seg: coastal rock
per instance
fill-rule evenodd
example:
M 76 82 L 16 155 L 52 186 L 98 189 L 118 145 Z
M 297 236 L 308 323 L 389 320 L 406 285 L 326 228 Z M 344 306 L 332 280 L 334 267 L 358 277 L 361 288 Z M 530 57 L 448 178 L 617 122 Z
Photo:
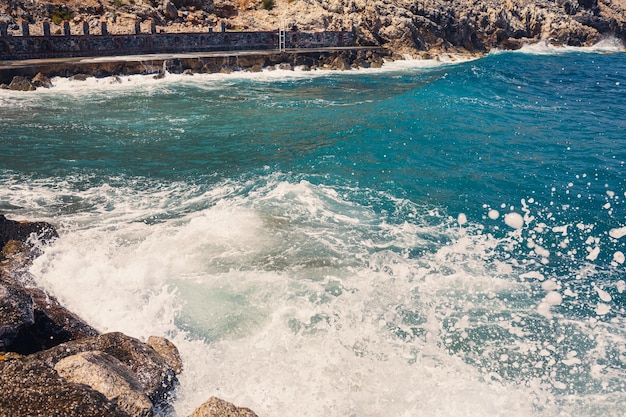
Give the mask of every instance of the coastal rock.
M 47 222 L 24 222 L 10 220 L 5 217 L 5 215 L 0 214 L 0 248 L 4 247 L 8 241 L 13 240 L 24 242 L 32 242 L 33 239 L 48 242 L 59 237 L 55 228 Z M 23 77 L 14 77 L 17 78 L 25 78 Z M 27 81 L 30 85 L 30 80 Z
M 0 282 L 6 290 L 2 297 L 3 310 L 7 322 L 12 324 L 5 329 L 0 346 L 0 351 L 11 351 L 23 354 L 28 354 L 43 350 L 77 338 L 95 336 L 97 331 L 58 303 L 56 299 L 34 285 L 27 269 L 38 252 L 32 245 L 38 238 L 46 242 L 59 236 L 53 226 L 44 222 L 24 222 L 10 221 L 0 214 L 0 242 L 3 246 L 0 255 Z M 30 311 L 32 302 L 32 320 Z
M 16 357 L 8 354 L 0 363 L 0 386 L 2 390 L 0 397 L 0 416 L 20 417 L 45 416 L 82 417 L 127 417 L 130 416 L 102 394 L 85 385 L 70 382 L 59 376 L 57 372 L 43 362 L 30 357 Z
M 4 288 L 2 299 L 4 317 L 11 325 L 4 330 L 0 351 L 12 351 L 23 354 L 27 354 L 46 349 L 76 338 L 95 336 L 97 332 L 78 317 L 60 305 L 56 299 L 35 286 L 27 270 L 33 259 L 40 253 L 33 245 L 37 242 L 49 242 L 57 238 L 58 234 L 53 226 L 45 222 L 25 222 L 9 220 L 4 215 L 0 215 L 0 244 L 2 248 L 0 255 L 0 281 Z M 13 315 L 8 314 L 13 310 Z M 32 315 L 30 310 L 32 305 Z
M 261 1 L 203 0 L 156 0 L 138 3 L 115 0 L 86 0 L 64 4 L 68 11 L 83 21 L 97 21 L 103 16 L 110 16 L 110 33 L 121 33 L 135 20 L 153 19 L 167 31 L 205 31 L 216 24 L 235 30 L 273 30 L 283 25 L 290 30 L 308 31 L 345 30 L 355 33 L 357 45 L 384 46 L 396 53 L 418 56 L 420 51 L 452 51 L 459 50 L 485 52 L 493 48 L 525 42 L 543 41 L 573 45 L 588 45 L 604 37 L 616 37 L 626 42 L 626 7 L 620 2 L 608 0 L 467 0 L 455 2 L 444 0 L 352 0 L 348 2 L 335 0 L 277 1 L 267 10 Z M 0 14 L 5 13 L 9 22 L 17 22 L 26 17 L 32 24 L 50 18 L 50 6 L 42 0 L 16 0 L 10 2 L 11 7 L 0 4 Z M 12 35 L 19 35 L 19 24 L 10 24 Z M 20 88 L 30 88 L 22 80 Z
M 36 88 L 27 77 L 19 76 L 14 76 L 10 84 L 8 85 L 8 89 L 18 91 L 32 91 L 36 90 Z
M 91 76 L 88 74 L 76 74 L 69 77 L 69 79 L 73 81 L 85 81 Z
M 177 8 L 172 1 L 168 0 L 163 1 L 163 13 L 165 17 L 169 19 L 174 20 L 178 18 L 178 10 Z
M 250 409 L 242 407 L 237 407 L 233 404 L 215 397 L 212 397 L 204 403 L 193 412 L 189 417 L 257 417 L 257 415 Z
M 58 362 L 54 367 L 60 376 L 71 382 L 87 385 L 106 396 L 110 400 L 115 401 L 118 407 L 133 417 L 146 417 L 152 415 L 152 404 L 148 398 L 142 391 L 142 387 L 137 378 L 128 367 L 112 356 L 98 351 L 90 351 L 67 357 Z
M 26 328 L 33 325 L 35 321 L 34 316 L 34 307 L 32 298 L 24 292 L 12 285 L 0 281 L 0 351 L 6 351 L 13 343 L 18 334 Z
M 64 358 L 84 352 L 95 351 L 100 351 L 112 356 L 128 367 L 136 376 L 142 390 L 156 406 L 169 400 L 169 394 L 178 383 L 175 371 L 168 364 L 166 360 L 152 347 L 136 339 L 118 332 L 114 332 L 93 337 L 70 341 L 59 345 L 45 351 L 33 354 L 38 358 L 53 367 Z
M 35 75 L 31 81 L 32 84 L 36 87 L 51 88 L 53 85 L 50 79 L 46 76 L 40 72 Z
M 177 375 L 183 371 L 183 364 L 179 352 L 177 348 L 174 344 L 164 337 L 150 336 L 146 343 L 154 349 L 166 362 L 174 371 Z

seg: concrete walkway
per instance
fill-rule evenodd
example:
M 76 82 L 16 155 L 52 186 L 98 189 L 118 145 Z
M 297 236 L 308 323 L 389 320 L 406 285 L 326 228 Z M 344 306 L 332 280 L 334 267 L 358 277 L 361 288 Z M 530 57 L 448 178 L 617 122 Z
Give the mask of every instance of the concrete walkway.
M 136 55 L 102 56 L 98 57 L 74 57 L 54 58 L 0 61 L 0 70 L 5 70 L 23 68 L 59 65 L 76 64 L 74 65 L 104 63 L 127 62 L 139 62 L 162 61 L 170 59 L 184 59 L 189 58 L 193 59 L 204 58 L 232 57 L 253 56 L 260 56 L 279 55 L 283 53 L 292 55 L 297 54 L 320 53 L 333 53 L 343 51 L 374 50 L 385 50 L 381 47 L 353 46 L 347 47 L 300 48 L 280 50 L 278 49 L 260 50 L 247 50 L 225 51 L 171 53 Z

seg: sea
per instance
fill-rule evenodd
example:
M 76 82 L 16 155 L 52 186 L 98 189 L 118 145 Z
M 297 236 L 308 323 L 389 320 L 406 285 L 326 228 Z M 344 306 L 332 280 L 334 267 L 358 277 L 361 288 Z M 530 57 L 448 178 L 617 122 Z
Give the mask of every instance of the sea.
M 54 77 L 53 88 L 27 92 L 0 91 L 0 211 L 10 219 L 46 220 L 56 226 L 61 238 L 43 248 L 29 271 L 39 285 L 101 332 L 119 331 L 145 341 L 150 335 L 167 337 L 177 345 L 185 365 L 168 416 L 185 417 L 212 395 L 251 409 L 261 417 L 366 417 L 623 416 L 626 403 L 626 57 L 623 46 L 612 40 L 588 49 L 538 45 L 513 52 L 496 51 L 476 59 L 448 56 L 439 59 L 387 62 L 382 68 L 339 71 L 269 71 L 249 73 L 150 76 L 138 75 L 76 81 Z

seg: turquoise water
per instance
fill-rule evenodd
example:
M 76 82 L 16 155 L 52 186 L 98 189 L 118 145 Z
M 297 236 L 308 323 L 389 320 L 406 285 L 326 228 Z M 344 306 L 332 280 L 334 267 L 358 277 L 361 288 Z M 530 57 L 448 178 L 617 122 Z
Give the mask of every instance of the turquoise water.
M 102 331 L 122 331 L 141 339 L 153 334 L 168 336 L 178 345 L 186 365 L 174 405 L 178 415 L 185 416 L 212 394 L 250 408 L 263 416 L 381 416 L 621 416 L 626 402 L 625 258 L 626 226 L 626 62 L 621 51 L 529 50 L 515 53 L 496 53 L 474 61 L 395 63 L 379 71 L 305 72 L 187 76 L 168 75 L 163 81 L 140 76 L 75 82 L 57 78 L 53 89 L 27 93 L 0 91 L 0 210 L 10 217 L 48 220 L 59 227 L 60 237 L 31 268 L 37 282 Z

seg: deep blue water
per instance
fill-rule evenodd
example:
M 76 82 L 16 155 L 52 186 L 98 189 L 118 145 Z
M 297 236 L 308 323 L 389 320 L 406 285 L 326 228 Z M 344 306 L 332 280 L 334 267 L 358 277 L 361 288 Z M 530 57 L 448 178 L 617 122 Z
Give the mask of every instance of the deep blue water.
M 427 416 L 518 415 L 621 416 L 626 402 L 626 278 L 624 258 L 626 235 L 626 63 L 623 53 L 553 52 L 549 54 L 501 53 L 466 62 L 339 73 L 270 72 L 259 75 L 130 77 L 117 84 L 105 79 L 83 83 L 57 79 L 53 90 L 30 93 L 0 92 L 0 211 L 14 218 L 46 219 L 57 225 L 62 236 L 32 268 L 38 282 L 103 331 L 121 330 L 140 338 L 157 333 L 174 339 L 191 369 L 184 374 L 176 408 L 181 416 L 211 395 L 220 395 L 269 417 L 300 414 L 315 416 L 377 416 L 386 413 Z

